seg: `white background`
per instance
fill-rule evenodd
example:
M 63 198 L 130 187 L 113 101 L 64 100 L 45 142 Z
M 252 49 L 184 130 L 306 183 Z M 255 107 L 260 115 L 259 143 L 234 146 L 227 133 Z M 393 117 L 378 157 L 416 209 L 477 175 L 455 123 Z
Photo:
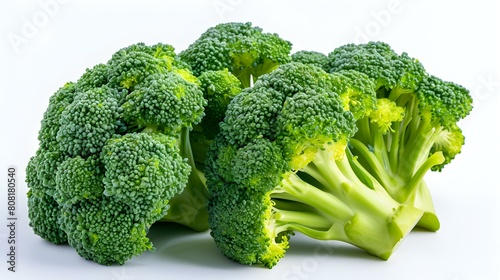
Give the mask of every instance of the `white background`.
M 499 202 L 500 130 L 499 7 L 494 1 L 441 1 L 417 0 L 343 1 L 281 1 L 221 0 L 189 1 L 108 1 L 4 0 L 0 5 L 0 175 L 0 279 L 90 279 L 123 280 L 155 278 L 168 279 L 420 279 L 434 280 L 500 279 Z M 37 132 L 50 95 L 66 82 L 76 80 L 86 68 L 108 60 L 111 54 L 121 48 L 140 41 L 150 44 L 160 42 L 172 44 L 180 52 L 210 26 L 227 21 L 250 21 L 268 32 L 277 33 L 294 44 L 293 51 L 305 49 L 327 53 L 345 43 L 379 40 L 386 41 L 398 52 L 405 51 L 422 62 L 429 72 L 444 79 L 456 82 L 470 89 L 475 103 L 474 111 L 460 124 L 466 137 L 466 143 L 460 155 L 443 172 L 430 174 L 427 178 L 443 227 L 436 233 L 413 231 L 388 261 L 380 261 L 352 247 L 335 242 L 317 242 L 298 236 L 291 240 L 291 249 L 273 270 L 244 266 L 225 259 L 218 251 L 208 233 L 197 234 L 176 226 L 154 225 L 150 236 L 158 250 L 136 257 L 122 266 L 103 266 L 81 259 L 71 247 L 51 245 L 32 233 L 27 221 L 25 166 L 37 148 Z M 11 164 L 18 166 L 20 183 L 18 189 L 18 273 L 9 273 L 5 261 L 7 252 L 6 169 Z

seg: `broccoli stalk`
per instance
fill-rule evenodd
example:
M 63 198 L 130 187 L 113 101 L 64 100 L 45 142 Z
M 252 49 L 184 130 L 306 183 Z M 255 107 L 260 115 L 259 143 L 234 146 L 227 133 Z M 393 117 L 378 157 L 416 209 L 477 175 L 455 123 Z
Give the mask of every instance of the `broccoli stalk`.
M 283 231 L 290 230 L 300 232 L 315 239 L 326 240 L 339 240 L 355 245 L 384 260 L 388 259 L 398 245 L 413 228 L 423 212 L 411 206 L 399 204 L 387 194 L 375 179 L 370 179 L 372 189 L 360 180 L 349 163 L 354 159 L 346 157 L 340 160 L 332 160 L 332 155 L 326 149 L 316 153 L 315 158 L 307 166 L 296 173 L 287 174 L 279 187 L 272 191 L 271 198 L 275 203 L 272 211 L 276 227 Z M 363 170 L 365 178 L 370 178 L 370 174 Z M 284 209 L 279 208 L 282 202 L 286 202 Z
M 451 133 L 439 125 L 433 125 L 430 121 L 419 117 L 419 111 L 415 105 L 408 106 L 398 102 L 388 101 L 395 105 L 384 108 L 380 106 L 376 112 L 387 110 L 393 112 L 406 107 L 402 118 L 389 120 L 390 128 L 384 128 L 383 120 L 370 116 L 358 121 L 359 132 L 349 141 L 354 150 L 354 152 L 377 179 L 396 200 L 413 205 L 426 211 L 418 225 L 435 232 L 440 226 L 439 220 L 435 212 L 430 192 L 424 180 L 425 175 L 428 171 L 441 169 L 445 162 L 451 160 L 450 153 L 444 154 L 443 150 L 433 151 L 437 143 L 442 142 L 442 138 L 446 138 Z M 444 146 L 447 151 L 455 148 L 458 153 L 463 142 L 463 137 L 461 133 L 456 135 L 459 141 L 451 142 L 456 147 Z M 406 95 L 403 99 L 409 99 Z M 390 114 L 386 111 L 385 116 Z

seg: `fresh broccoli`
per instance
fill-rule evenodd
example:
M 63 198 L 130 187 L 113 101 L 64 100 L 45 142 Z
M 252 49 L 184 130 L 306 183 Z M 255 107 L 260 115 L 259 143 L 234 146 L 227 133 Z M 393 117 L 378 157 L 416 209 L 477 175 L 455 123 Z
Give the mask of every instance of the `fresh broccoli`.
M 315 51 L 310 51 L 302 50 L 297 52 L 296 52 L 291 55 L 291 58 L 293 62 L 299 62 L 305 64 L 311 64 L 321 68 L 326 71 L 328 68 L 328 58 L 325 54 Z
M 105 265 L 116 263 L 122 264 L 132 257 L 154 248 L 146 234 L 151 225 L 158 220 L 174 221 L 200 231 L 209 229 L 206 205 L 208 195 L 203 174 L 196 167 L 188 136 L 192 128 L 202 120 L 206 104 L 199 80 L 191 74 L 189 67 L 177 57 L 172 46 L 163 44 L 149 46 L 139 43 L 117 51 L 106 64 L 99 64 L 85 72 L 78 81 L 68 83 L 51 96 L 48 107 L 42 120 L 38 138 L 41 145 L 27 165 L 28 200 L 30 224 L 36 234 L 53 243 L 69 243 L 83 257 Z
M 412 205 L 426 211 L 418 225 L 434 232 L 439 229 L 440 223 L 435 212 L 430 192 L 423 178 L 428 170 L 440 170 L 460 153 L 465 138 L 456 122 L 468 115 L 472 108 L 472 99 L 468 90 L 452 82 L 447 82 L 428 74 L 420 62 L 406 53 L 396 54 L 387 43 L 380 42 L 371 42 L 366 44 L 350 44 L 339 47 L 328 55 L 328 71 L 332 73 L 349 70 L 354 70 L 365 74 L 371 78 L 375 85 L 373 89 L 377 92 L 376 109 L 357 119 L 358 132 L 349 140 L 354 155 L 358 156 L 359 162 L 377 179 L 393 198 L 402 203 Z
M 343 241 L 354 245 L 382 259 L 388 259 L 398 245 L 411 230 L 423 214 L 422 210 L 396 202 L 379 183 L 357 161 L 347 148 L 349 139 L 357 132 L 354 114 L 346 108 L 345 98 L 356 97 L 365 102 L 364 96 L 354 92 L 371 89 L 366 85 L 373 85 L 365 75 L 348 71 L 341 75 L 330 75 L 317 66 L 291 62 L 280 66 L 271 73 L 261 76 L 252 88 L 247 88 L 234 98 L 228 107 L 224 121 L 220 124 L 220 131 L 208 153 L 206 173 L 210 196 L 208 205 L 211 234 L 224 255 L 243 264 L 259 263 L 271 268 L 283 257 L 289 245 L 289 238 L 296 231 L 316 239 Z M 356 83 L 350 79 L 357 75 L 365 78 L 366 83 Z
M 275 69 L 278 65 L 286 63 L 290 61 L 291 43 L 282 39 L 276 34 L 264 33 L 260 27 L 256 27 L 249 23 L 242 23 L 233 22 L 227 23 L 219 24 L 206 30 L 198 39 L 185 50 L 180 53 L 181 59 L 191 66 L 194 75 L 198 77 L 204 72 L 210 70 L 222 70 L 227 69 L 239 79 L 244 87 L 249 87 L 258 77 Z

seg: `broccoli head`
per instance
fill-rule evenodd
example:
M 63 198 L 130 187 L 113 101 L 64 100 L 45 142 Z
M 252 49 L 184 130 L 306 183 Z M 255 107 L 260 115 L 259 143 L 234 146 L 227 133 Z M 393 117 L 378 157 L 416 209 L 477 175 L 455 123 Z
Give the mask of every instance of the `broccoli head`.
M 208 194 L 202 174 L 195 166 L 188 133 L 203 117 L 206 104 L 200 82 L 191 72 L 189 67 L 178 58 L 172 46 L 163 44 L 149 46 L 139 43 L 122 49 L 115 53 L 106 64 L 99 64 L 89 69 L 75 82 L 67 83 L 50 97 L 49 104 L 42 120 L 38 138 L 41 145 L 27 165 L 28 200 L 30 224 L 36 234 L 54 244 L 68 243 L 83 257 L 105 265 L 116 263 L 122 264 L 132 257 L 154 248 L 146 234 L 153 223 L 162 219 L 180 223 L 199 231 L 208 229 L 208 222 L 206 204 Z
M 359 115 L 357 119 L 358 132 L 350 139 L 353 153 L 358 157 L 359 161 L 387 190 L 397 201 L 413 205 L 425 211 L 419 225 L 429 230 L 436 231 L 440 226 L 429 191 L 423 179 L 428 170 L 441 170 L 459 154 L 464 143 L 464 137 L 457 123 L 470 113 L 472 106 L 472 99 L 468 90 L 457 84 L 445 81 L 427 73 L 423 66 L 417 59 L 411 57 L 406 53 L 398 54 L 385 42 L 370 42 L 366 44 L 348 44 L 337 48 L 328 55 L 328 71 L 333 74 L 353 70 L 367 75 L 373 82 L 377 98 L 376 109 Z M 350 110 L 362 110 L 353 106 Z
M 280 66 L 272 72 L 261 77 L 252 88 L 245 89 L 229 104 L 224 121 L 220 124 L 220 131 L 208 153 L 206 173 L 209 191 L 209 222 L 212 236 L 224 255 L 243 264 L 259 263 L 271 268 L 284 256 L 290 244 L 290 236 L 297 231 L 315 239 L 343 241 L 355 245 L 382 259 L 388 259 L 397 246 L 418 221 L 423 212 L 415 207 L 397 202 L 387 192 L 357 161 L 347 148 L 348 141 L 356 132 L 356 120 L 352 112 L 345 109 L 347 95 L 352 97 L 348 103 L 358 100 L 356 91 L 369 90 L 363 87 L 371 81 L 361 73 L 357 76 L 366 78 L 366 82 L 346 83 L 356 74 L 331 75 L 316 66 L 299 63 L 288 63 Z M 373 100 L 376 93 L 372 88 Z

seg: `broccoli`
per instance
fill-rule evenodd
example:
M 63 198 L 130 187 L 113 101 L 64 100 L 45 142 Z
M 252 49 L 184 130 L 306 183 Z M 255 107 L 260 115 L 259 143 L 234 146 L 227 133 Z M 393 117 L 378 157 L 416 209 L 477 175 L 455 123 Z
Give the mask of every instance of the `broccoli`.
M 84 258 L 104 265 L 123 264 L 133 257 L 156 249 L 146 234 L 155 222 L 175 222 L 199 231 L 209 230 L 217 246 L 226 257 L 244 264 L 261 264 L 272 269 L 285 254 L 295 233 L 301 233 L 314 239 L 346 242 L 386 261 L 410 231 L 417 225 L 435 232 L 441 226 L 424 178 L 428 171 L 440 171 L 460 153 L 466 139 L 457 123 L 472 111 L 472 97 L 464 87 L 429 74 L 420 62 L 406 53 L 398 54 L 387 43 L 348 44 L 337 48 L 327 55 L 316 51 L 300 51 L 290 54 L 292 46 L 290 42 L 249 23 L 229 22 L 210 27 L 194 42 L 178 54 L 172 45 L 160 43 L 153 45 L 138 43 L 118 50 L 105 62 L 88 69 L 76 80 L 64 84 L 50 98 L 38 132 L 39 147 L 29 161 L 26 170 L 29 225 L 35 234 L 54 244 L 69 244 Z
M 297 52 L 296 52 L 291 55 L 291 58 L 293 62 L 299 62 L 305 64 L 311 64 L 321 68 L 326 71 L 328 68 L 328 58 L 325 54 L 315 51 L 310 51 L 302 50 Z
M 99 64 L 89 69 L 75 82 L 69 82 L 50 97 L 48 107 L 43 117 L 38 137 L 40 146 L 27 165 L 28 200 L 30 225 L 35 233 L 44 239 L 56 244 L 68 243 L 84 258 L 106 265 L 115 263 L 122 264 L 132 257 L 154 248 L 146 234 L 153 223 L 160 220 L 178 222 L 199 231 L 208 230 L 207 204 L 208 194 L 202 172 L 196 168 L 189 138 L 191 128 L 202 120 L 207 103 L 203 96 L 200 81 L 192 75 L 188 65 L 180 60 L 171 45 L 161 44 L 150 46 L 139 43 L 122 49 L 115 53 L 106 64 Z
M 222 70 L 227 69 L 241 81 L 243 87 L 249 87 L 258 77 L 275 69 L 278 65 L 286 63 L 290 61 L 291 43 L 282 39 L 276 34 L 266 33 L 259 27 L 252 26 L 252 23 L 242 23 L 232 22 L 219 24 L 206 30 L 199 38 L 186 49 L 180 53 L 180 58 L 191 66 L 194 75 L 198 77 L 204 72 L 210 70 Z
M 412 205 L 426 211 L 418 225 L 432 231 L 437 231 L 441 225 L 435 211 L 429 190 L 423 178 L 429 170 L 440 171 L 459 154 L 464 143 L 464 137 L 457 123 L 461 119 L 468 115 L 472 108 L 472 99 L 468 90 L 457 84 L 445 81 L 427 73 L 423 66 L 418 60 L 411 57 L 406 53 L 398 54 L 385 42 L 370 42 L 366 44 L 348 44 L 337 48 L 328 55 L 328 71 L 334 73 L 349 70 L 354 70 L 365 74 L 372 79 L 376 93 L 376 108 L 357 118 L 358 132 L 349 140 L 353 154 L 357 156 L 360 163 L 377 179 L 393 198 L 402 203 Z
M 370 93 L 371 80 L 365 75 L 353 71 L 332 75 L 313 65 L 292 62 L 280 66 L 269 74 L 261 76 L 252 88 L 247 88 L 237 95 L 228 106 L 225 119 L 220 125 L 220 131 L 208 152 L 205 173 L 210 194 L 208 208 L 211 234 L 222 253 L 231 259 L 244 264 L 258 263 L 271 268 L 283 257 L 290 244 L 289 239 L 294 232 L 300 232 L 314 239 L 343 241 L 354 245 L 384 260 L 389 258 L 397 246 L 411 230 L 424 213 L 413 206 L 400 203 L 393 199 L 374 177 L 360 165 L 347 147 L 349 139 L 356 133 L 356 120 L 353 113 L 347 109 L 345 99 L 352 96 L 365 103 L 365 95 L 355 92 L 365 90 Z M 357 76 L 365 78 L 365 82 L 355 82 L 350 79 Z M 371 90 L 373 97 L 375 101 L 375 91 Z

